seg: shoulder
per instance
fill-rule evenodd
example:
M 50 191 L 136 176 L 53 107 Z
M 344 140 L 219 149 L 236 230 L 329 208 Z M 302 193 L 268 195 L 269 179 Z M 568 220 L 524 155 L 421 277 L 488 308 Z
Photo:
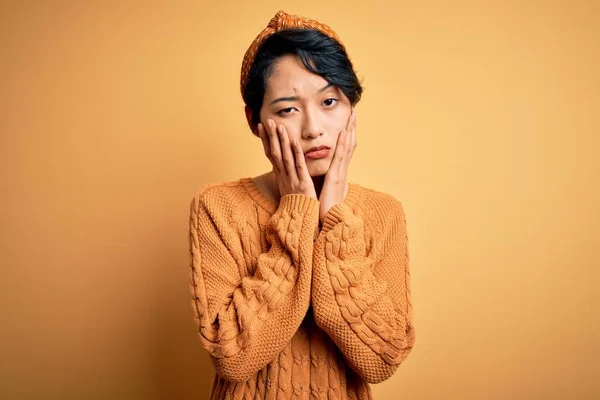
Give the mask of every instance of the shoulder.
M 239 179 L 234 181 L 225 181 L 205 183 L 197 189 L 191 201 L 191 211 L 196 212 L 202 209 L 209 214 L 213 216 L 217 214 L 231 216 L 244 200 L 244 189 Z
M 196 190 L 194 197 L 200 201 L 220 200 L 226 200 L 229 198 L 234 198 L 239 195 L 240 192 L 243 188 L 240 180 L 233 181 L 222 181 L 205 183 Z
M 397 221 L 405 222 L 405 214 L 402 202 L 397 198 L 394 195 L 370 188 L 365 187 L 361 185 L 358 206 L 375 221 L 377 225 L 381 227 L 388 225 L 392 222 Z
M 388 216 L 391 214 L 400 213 L 404 214 L 403 204 L 398 198 L 391 194 L 367 187 L 361 185 L 360 190 L 360 206 L 376 212 L 383 216 Z

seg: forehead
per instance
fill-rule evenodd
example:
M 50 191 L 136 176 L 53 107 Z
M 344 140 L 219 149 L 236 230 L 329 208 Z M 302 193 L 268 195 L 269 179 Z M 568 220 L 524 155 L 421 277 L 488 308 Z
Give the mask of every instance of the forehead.
M 322 77 L 308 70 L 297 56 L 293 55 L 285 55 L 280 58 L 274 63 L 272 75 L 268 78 L 265 92 L 265 96 L 272 97 L 296 94 L 301 95 L 309 95 L 323 88 L 328 82 Z

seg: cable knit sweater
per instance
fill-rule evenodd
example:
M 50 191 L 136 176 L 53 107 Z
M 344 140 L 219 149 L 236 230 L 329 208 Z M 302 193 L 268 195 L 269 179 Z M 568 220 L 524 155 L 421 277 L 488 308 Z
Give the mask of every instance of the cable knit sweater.
M 208 184 L 199 189 L 191 202 L 190 223 L 190 252 L 192 305 L 201 343 L 208 352 L 216 373 L 209 399 L 372 399 L 369 383 L 378 383 L 390 377 L 409 353 L 415 341 L 412 314 L 406 223 L 402 205 L 394 197 L 351 183 L 344 201 L 332 207 L 319 226 L 319 201 L 306 195 L 293 194 L 283 196 L 277 205 L 261 193 L 250 177 L 235 181 Z

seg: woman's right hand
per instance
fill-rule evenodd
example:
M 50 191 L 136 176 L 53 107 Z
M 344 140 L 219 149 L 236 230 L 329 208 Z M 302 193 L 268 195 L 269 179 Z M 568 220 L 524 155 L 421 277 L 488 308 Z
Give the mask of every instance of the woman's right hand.
M 295 139 L 291 144 L 285 127 L 282 125 L 278 125 L 270 118 L 265 126 L 259 122 L 258 127 L 259 135 L 263 143 L 265 154 L 272 164 L 277 180 L 281 197 L 287 194 L 301 194 L 318 199 L 316 193 L 313 181 L 308 171 L 302 149 L 299 143 Z

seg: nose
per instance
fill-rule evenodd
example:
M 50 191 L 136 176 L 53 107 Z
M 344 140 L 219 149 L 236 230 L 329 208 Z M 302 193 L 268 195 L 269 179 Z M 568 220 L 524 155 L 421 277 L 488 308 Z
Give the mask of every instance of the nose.
M 302 137 L 305 139 L 313 139 L 323 134 L 320 128 L 316 117 L 313 112 L 309 111 L 304 112 L 304 117 L 302 129 Z

